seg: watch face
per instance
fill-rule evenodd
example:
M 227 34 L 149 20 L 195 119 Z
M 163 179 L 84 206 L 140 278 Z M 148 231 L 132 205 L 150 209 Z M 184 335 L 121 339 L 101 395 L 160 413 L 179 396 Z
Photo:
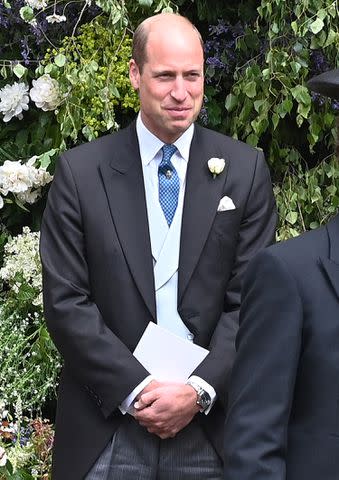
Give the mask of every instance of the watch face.
M 201 393 L 197 402 L 203 409 L 205 409 L 211 404 L 211 400 L 209 394 L 205 391 Z

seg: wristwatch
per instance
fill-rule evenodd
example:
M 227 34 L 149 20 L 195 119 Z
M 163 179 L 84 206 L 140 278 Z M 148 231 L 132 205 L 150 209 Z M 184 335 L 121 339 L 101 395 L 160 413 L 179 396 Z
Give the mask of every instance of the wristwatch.
M 200 406 L 201 412 L 204 412 L 211 404 L 211 398 L 208 392 L 207 392 L 198 384 L 192 381 L 188 380 L 185 384 L 189 385 L 196 391 L 197 395 L 197 399 L 196 403 Z

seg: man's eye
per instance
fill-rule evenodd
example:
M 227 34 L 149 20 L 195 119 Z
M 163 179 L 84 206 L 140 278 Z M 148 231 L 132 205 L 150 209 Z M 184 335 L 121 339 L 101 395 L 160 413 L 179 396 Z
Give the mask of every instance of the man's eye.
M 191 79 L 195 79 L 194 80 L 199 78 L 200 76 L 201 75 L 197 72 L 191 72 L 187 74 L 187 78 Z

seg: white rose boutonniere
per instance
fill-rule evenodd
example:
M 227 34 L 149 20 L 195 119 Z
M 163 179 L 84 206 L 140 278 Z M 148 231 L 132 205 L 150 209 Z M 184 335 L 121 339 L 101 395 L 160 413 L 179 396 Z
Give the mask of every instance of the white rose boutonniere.
M 210 171 L 213 175 L 213 178 L 217 178 L 215 177 L 220 174 L 224 169 L 225 165 L 225 160 L 222 158 L 210 158 L 208 161 L 208 167 Z

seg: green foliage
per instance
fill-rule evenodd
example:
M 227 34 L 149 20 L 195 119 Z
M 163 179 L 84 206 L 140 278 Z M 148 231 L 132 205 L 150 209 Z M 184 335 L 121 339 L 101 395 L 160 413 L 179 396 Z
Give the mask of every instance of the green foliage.
M 323 55 L 334 63 L 337 56 L 339 35 L 338 30 L 338 17 L 334 2 L 330 0 L 318 0 L 298 2 L 272 1 L 262 0 L 261 5 L 258 9 L 259 15 L 257 33 L 268 37 L 268 44 L 263 53 L 249 60 L 243 68 L 238 68 L 235 74 L 235 82 L 231 92 L 226 100 L 226 107 L 231 115 L 229 119 L 229 128 L 232 135 L 245 140 L 255 146 L 264 141 L 264 136 L 268 137 L 268 147 L 269 159 L 275 169 L 279 169 L 285 163 L 286 155 L 280 155 L 280 149 L 287 146 L 300 151 L 300 147 L 293 137 L 294 132 L 301 128 L 300 135 L 306 135 L 310 151 L 313 152 L 315 145 L 320 141 L 333 142 L 328 135 L 334 125 L 334 114 L 328 101 L 320 110 L 306 87 L 306 80 L 310 77 L 311 67 L 310 52 L 321 47 Z M 242 39 L 238 44 L 239 49 L 247 49 Z M 305 122 L 307 127 L 301 129 Z
M 131 56 L 131 36 L 125 31 L 118 33 L 109 28 L 103 18 L 99 17 L 92 22 L 81 27 L 78 37 L 66 37 L 60 48 L 47 52 L 44 62 L 44 66 L 39 67 L 38 73 L 49 73 L 58 81 L 64 99 L 58 109 L 57 118 L 62 139 L 61 148 L 66 148 L 66 141 L 74 143 L 81 141 L 94 139 L 103 133 L 115 130 L 119 127 L 116 121 L 116 109 L 120 109 L 125 112 L 129 110 L 137 111 L 138 107 L 138 98 L 130 84 L 128 76 L 128 62 Z
M 280 184 L 275 185 L 275 193 L 279 216 L 279 228 L 277 232 L 277 240 L 284 240 L 290 237 L 296 236 L 306 230 L 314 229 L 325 223 L 338 211 L 339 205 L 339 160 L 333 157 L 327 162 L 324 161 L 312 169 L 306 171 L 297 166 L 295 173 L 287 173 Z

